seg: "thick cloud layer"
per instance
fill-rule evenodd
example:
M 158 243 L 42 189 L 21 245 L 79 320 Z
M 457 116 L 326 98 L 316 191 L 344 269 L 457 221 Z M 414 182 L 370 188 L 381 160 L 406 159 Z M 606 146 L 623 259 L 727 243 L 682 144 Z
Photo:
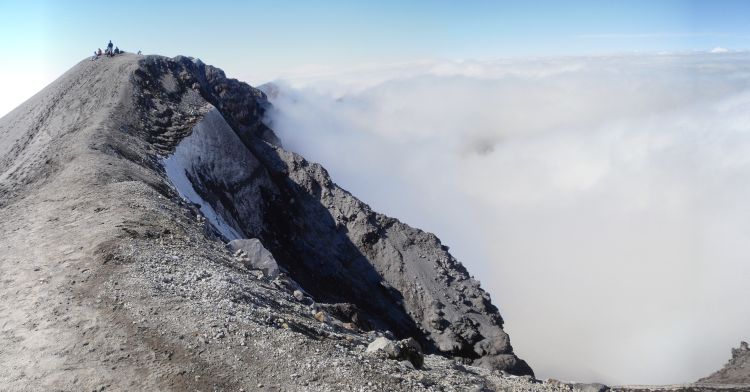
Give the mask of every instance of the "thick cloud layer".
M 729 348 L 750 337 L 750 124 L 750 54 L 720 53 L 522 60 L 490 63 L 454 62 L 425 62 L 378 67 L 277 82 L 271 96 L 276 109 L 268 117 L 288 147 L 326 165 L 337 182 L 381 211 L 437 234 L 482 282 L 503 314 L 516 351 L 543 377 L 623 383 L 667 383 L 693 381 L 721 367 L 729 357 Z

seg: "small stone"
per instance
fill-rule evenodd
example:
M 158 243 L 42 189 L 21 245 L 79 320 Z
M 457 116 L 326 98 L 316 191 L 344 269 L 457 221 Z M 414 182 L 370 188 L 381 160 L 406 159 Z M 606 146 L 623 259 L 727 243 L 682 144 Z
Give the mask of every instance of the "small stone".
M 326 313 L 322 311 L 318 311 L 318 312 L 314 314 L 314 318 L 320 322 L 325 323 L 329 322 L 329 318 L 327 314 Z

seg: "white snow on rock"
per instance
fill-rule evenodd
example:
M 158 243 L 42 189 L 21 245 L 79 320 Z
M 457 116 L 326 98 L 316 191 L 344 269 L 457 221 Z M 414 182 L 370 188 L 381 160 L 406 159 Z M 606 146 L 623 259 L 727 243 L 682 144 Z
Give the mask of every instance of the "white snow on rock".
M 210 204 L 209 204 L 198 195 L 186 174 L 185 167 L 181 166 L 179 157 L 176 152 L 173 156 L 161 161 L 169 178 L 175 186 L 181 196 L 185 199 L 200 206 L 201 212 L 217 231 L 228 240 L 240 238 L 243 237 L 216 212 Z
M 180 141 L 172 155 L 161 161 L 169 179 L 183 198 L 200 206 L 200 210 L 210 224 L 228 241 L 246 237 L 236 221 L 219 201 L 211 203 L 200 195 L 221 191 L 214 188 L 218 185 L 228 185 L 241 180 L 257 167 L 257 161 L 249 161 L 244 150 L 241 154 L 234 153 L 246 148 L 216 108 L 212 108 L 193 129 L 191 134 Z M 245 159 L 237 159 L 238 155 Z

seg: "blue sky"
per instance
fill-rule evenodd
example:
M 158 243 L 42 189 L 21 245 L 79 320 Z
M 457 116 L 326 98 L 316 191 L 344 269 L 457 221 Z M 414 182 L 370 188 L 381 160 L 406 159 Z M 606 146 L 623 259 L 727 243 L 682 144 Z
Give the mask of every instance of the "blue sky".
M 750 28 L 746 21 L 750 11 L 750 1 L 537 1 L 533 2 L 469 1 L 321 1 L 312 2 L 274 1 L 178 1 L 131 1 L 118 3 L 87 1 L 0 1 L 0 52 L 3 56 L 1 83 L 25 75 L 29 88 L 38 89 L 110 39 L 125 50 L 168 55 L 192 55 L 223 68 L 230 74 L 253 83 L 260 83 L 278 76 L 282 71 L 310 65 L 347 66 L 365 63 L 386 63 L 430 58 L 486 60 L 505 57 L 598 54 L 640 51 L 644 52 L 706 50 L 717 47 L 741 50 L 750 48 Z M 0 99 L 0 115 L 8 110 L 7 105 L 37 90 L 31 90 Z

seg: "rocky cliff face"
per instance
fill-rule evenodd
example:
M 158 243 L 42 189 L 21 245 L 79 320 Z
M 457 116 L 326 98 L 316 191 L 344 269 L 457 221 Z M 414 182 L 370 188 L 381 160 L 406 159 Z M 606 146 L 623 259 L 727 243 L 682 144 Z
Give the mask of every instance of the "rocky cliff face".
M 697 383 L 714 384 L 745 384 L 746 388 L 750 382 L 750 347 L 747 342 L 742 341 L 738 348 L 732 348 L 731 353 L 731 358 L 722 369 L 714 373 L 707 377 L 700 379 Z
M 282 148 L 276 136 L 262 122 L 262 112 L 267 103 L 263 94 L 247 85 L 225 77 L 222 71 L 184 57 L 173 59 L 151 57 L 145 60 L 134 78 L 142 96 L 149 98 L 142 106 L 171 108 L 172 115 L 179 115 L 181 105 L 195 100 L 198 94 L 210 104 L 198 110 L 205 113 L 191 130 L 191 135 L 177 145 L 165 145 L 170 152 L 176 148 L 192 186 L 216 213 L 208 213 L 228 241 L 236 237 L 259 238 L 294 279 L 318 301 L 328 303 L 349 303 L 356 306 L 360 328 L 391 330 L 397 337 L 415 337 L 429 351 L 465 358 L 488 368 L 502 369 L 519 374 L 531 374 L 531 369 L 514 355 L 507 335 L 502 329 L 503 321 L 488 295 L 441 243 L 437 237 L 377 213 L 334 183 L 324 168 Z M 166 134 L 165 123 L 154 123 L 148 134 Z
M 415 390 L 475 388 L 500 389 L 519 385 L 532 391 L 556 388 L 502 375 L 501 371 L 529 375 L 532 369 L 514 355 L 497 310 L 479 285 L 434 236 L 377 213 L 335 184 L 322 167 L 287 151 L 262 120 L 266 101 L 262 92 L 226 76 L 219 70 L 191 58 L 125 55 L 93 61 L 85 60 L 0 121 L 0 347 L 0 385 L 9 390 L 86 390 L 97 389 L 164 390 Z M 395 340 L 414 338 L 392 346 L 405 348 L 410 363 L 387 360 L 364 350 L 378 336 Z M 249 254 L 227 248 L 227 240 L 257 237 L 275 260 L 259 247 Z M 252 256 L 262 253 L 266 267 L 256 268 Z M 426 354 L 423 361 L 414 359 L 416 342 Z

